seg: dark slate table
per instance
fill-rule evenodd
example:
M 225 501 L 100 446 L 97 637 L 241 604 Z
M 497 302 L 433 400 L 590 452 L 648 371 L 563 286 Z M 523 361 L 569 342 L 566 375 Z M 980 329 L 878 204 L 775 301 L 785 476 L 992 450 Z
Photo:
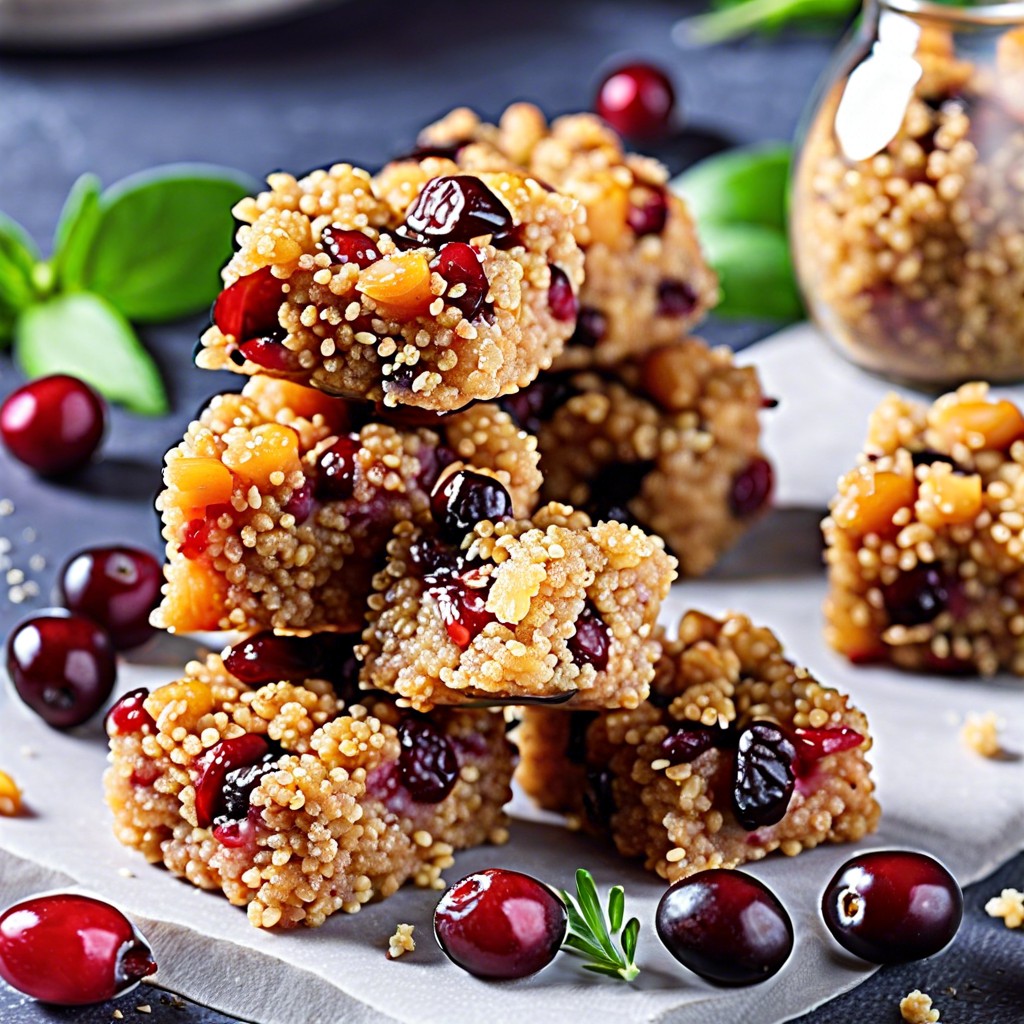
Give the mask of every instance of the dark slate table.
M 72 55 L 0 53 L 0 208 L 19 219 L 45 247 L 68 187 L 81 171 L 95 171 L 106 182 L 165 161 L 199 160 L 227 164 L 258 175 L 280 166 L 300 170 L 342 158 L 371 167 L 408 148 L 419 126 L 455 105 L 469 102 L 491 116 L 514 98 L 534 99 L 552 113 L 587 108 L 602 67 L 623 53 L 654 60 L 671 69 L 681 87 L 690 130 L 659 154 L 676 169 L 725 143 L 790 137 L 835 38 L 789 34 L 703 52 L 680 53 L 670 42 L 669 27 L 687 6 L 658 0 L 519 0 L 515 5 L 462 0 L 415 4 L 392 0 L 353 0 L 332 11 L 219 39 L 130 52 Z M 179 438 L 184 422 L 209 395 L 238 381 L 196 371 L 188 359 L 200 319 L 145 333 L 169 381 L 174 410 L 164 419 L 144 420 L 114 410 L 103 459 L 72 484 L 41 483 L 0 451 L 0 502 L 7 498 L 0 534 L 12 542 L 7 557 L 39 584 L 40 598 L 15 606 L 0 572 L 0 637 L 29 607 L 44 604 L 58 563 L 75 547 L 123 539 L 161 550 L 152 504 L 162 452 Z M 965 924 L 952 949 L 924 963 L 883 970 L 852 992 L 800 1019 L 803 1024 L 897 1023 L 899 998 L 917 986 L 931 993 L 953 1024 L 1019 1024 L 1024 1018 L 1024 938 L 983 915 L 983 902 L 996 891 L 1024 883 L 1024 857 L 968 891 Z M 230 1018 L 145 986 L 117 1004 L 125 1020 L 163 1024 L 220 1024 Z M 40 1007 L 0 984 L 0 1023 L 23 1024 L 57 1021 L 81 1024 L 110 1020 L 114 1006 L 63 1010 Z M 711 324 L 702 334 L 740 345 L 763 333 L 764 326 Z M 21 381 L 5 358 L 0 361 L 0 398 Z

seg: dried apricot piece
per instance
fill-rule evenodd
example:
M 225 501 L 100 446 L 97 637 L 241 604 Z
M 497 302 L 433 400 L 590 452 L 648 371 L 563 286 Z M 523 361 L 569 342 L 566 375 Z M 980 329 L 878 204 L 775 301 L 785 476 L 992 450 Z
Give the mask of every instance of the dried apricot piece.
M 392 255 L 380 260 L 361 271 L 356 286 L 357 290 L 383 307 L 385 311 L 398 316 L 407 317 L 425 314 L 434 297 L 430 285 L 431 273 L 427 257 L 418 251 Z
M 233 487 L 232 473 L 218 458 L 202 456 L 198 457 L 183 457 L 172 460 L 166 467 L 164 473 L 167 490 L 163 502 L 189 511 L 201 511 L 210 505 L 227 503 L 231 498 Z
M 1017 406 L 1006 399 L 994 402 L 982 401 L 955 402 L 934 407 L 929 417 L 931 426 L 941 434 L 950 446 L 960 443 L 973 450 L 1007 450 L 1014 441 L 1024 436 L 1024 418 Z
M 855 536 L 862 536 L 869 533 L 885 534 L 894 531 L 893 517 L 899 509 L 914 504 L 916 485 L 914 478 L 890 471 L 873 472 L 865 467 L 847 475 L 840 487 L 841 494 L 832 511 L 832 518 L 841 529 Z
M 959 524 L 973 521 L 981 510 L 983 493 L 981 477 L 976 474 L 968 475 L 952 473 L 946 466 L 927 475 L 919 486 L 916 510 L 919 519 L 933 527 Z
M 281 479 L 301 468 L 298 451 L 298 436 L 293 429 L 279 424 L 264 424 L 247 433 L 240 433 L 234 437 L 229 436 L 228 446 L 223 455 L 223 463 L 237 476 L 245 482 L 263 488 L 269 486 L 271 474 L 280 473 L 284 475 Z

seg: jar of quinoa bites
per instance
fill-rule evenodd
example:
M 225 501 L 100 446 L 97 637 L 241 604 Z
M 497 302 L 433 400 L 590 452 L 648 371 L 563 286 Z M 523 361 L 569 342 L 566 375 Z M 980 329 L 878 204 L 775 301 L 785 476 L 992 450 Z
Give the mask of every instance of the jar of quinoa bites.
M 810 110 L 794 172 L 791 217 L 792 244 L 799 278 L 809 310 L 828 336 L 856 363 L 883 376 L 940 389 L 971 379 L 1009 381 L 1024 378 L 1024 2 L 959 7 L 919 0 L 868 0 L 862 20 L 839 53 Z

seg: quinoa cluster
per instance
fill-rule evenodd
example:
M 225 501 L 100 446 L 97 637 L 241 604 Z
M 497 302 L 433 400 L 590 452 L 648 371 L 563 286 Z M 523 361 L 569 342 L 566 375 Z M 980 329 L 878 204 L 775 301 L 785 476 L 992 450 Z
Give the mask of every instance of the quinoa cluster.
M 233 210 L 240 222 L 236 253 L 222 272 L 226 288 L 214 309 L 214 323 L 203 336 L 197 362 L 201 367 L 278 375 L 338 395 L 438 411 L 455 410 L 474 400 L 489 400 L 524 385 L 550 366 L 574 328 L 583 259 L 575 239 L 584 215 L 574 198 L 547 190 L 534 179 L 508 172 L 464 174 L 450 160 L 428 159 L 403 165 L 401 180 L 376 181 L 366 172 L 342 163 L 300 178 L 281 172 L 268 177 L 269 190 L 241 201 Z
M 118 840 L 202 889 L 221 889 L 233 904 L 246 907 L 249 921 L 257 927 L 319 926 L 335 911 L 355 912 L 370 899 L 391 895 L 408 879 L 421 886 L 442 888 L 441 871 L 451 865 L 453 850 L 507 839 L 503 807 L 509 798 L 513 756 L 501 716 L 484 711 L 441 710 L 427 723 L 415 715 L 417 728 L 430 730 L 429 750 L 443 746 L 456 762 L 447 794 L 431 793 L 425 801 L 406 781 L 403 730 L 411 715 L 378 695 L 347 705 L 326 681 L 280 682 L 250 690 L 228 673 L 219 657 L 211 655 L 205 663 L 189 663 L 184 679 L 145 694 L 141 709 L 107 719 L 112 754 L 104 782 Z M 219 816 L 209 822 L 210 776 L 220 770 Z M 239 754 L 252 745 L 258 754 Z
M 335 399 L 293 383 L 262 376 L 251 378 L 241 393 L 216 396 L 189 427 L 182 442 L 166 455 L 165 488 L 157 500 L 167 547 L 165 598 L 153 618 L 157 626 L 174 631 L 269 628 L 290 630 L 362 628 L 373 573 L 379 570 L 394 523 L 429 516 L 430 491 L 442 469 L 461 460 L 492 474 L 506 486 L 520 515 L 530 513 L 541 483 L 535 439 L 522 432 L 504 411 L 484 403 L 433 422 L 433 428 L 392 426 L 376 418 L 368 422 L 372 407 Z
M 959 60 L 949 31 L 925 24 L 914 57 L 922 73 L 907 104 L 900 129 L 874 156 L 855 160 L 844 154 L 834 129 L 847 78 L 840 80 L 821 108 L 806 141 L 794 188 L 794 250 L 804 289 L 819 323 L 864 367 L 914 381 L 950 386 L 981 375 L 992 381 L 1018 379 L 1024 374 L 1024 234 L 1024 209 L 1021 200 L 1024 129 L 1021 124 L 1024 33 L 1017 29 L 1000 37 L 994 65 Z
M 823 526 L 831 586 L 826 605 L 827 637 L 832 646 L 855 662 L 886 661 L 905 669 L 990 675 L 1002 669 L 1024 675 L 1024 416 L 1011 401 L 990 399 L 986 384 L 972 382 L 926 406 L 891 394 L 872 414 L 865 451 L 858 466 L 842 477 Z
M 865 755 L 872 744 L 866 719 L 844 695 L 823 685 L 786 659 L 775 635 L 735 613 L 721 620 L 691 611 L 681 620 L 677 638 L 665 637 L 649 698 L 636 709 L 560 715 L 548 709 L 527 708 L 515 737 L 522 756 L 518 777 L 525 790 L 544 808 L 567 813 L 592 831 L 610 835 L 622 855 L 643 859 L 646 868 L 671 881 L 707 868 L 731 868 L 778 850 L 791 856 L 822 843 L 855 841 L 876 829 L 879 812 Z M 748 830 L 736 816 L 733 799 L 736 733 L 755 721 L 777 724 L 797 752 L 791 764 L 796 781 L 783 815 L 774 823 Z M 681 740 L 704 730 L 708 744 L 687 751 Z
M 503 166 L 522 169 L 584 205 L 587 222 L 577 225 L 577 238 L 585 253 L 585 278 L 580 294 L 579 327 L 557 365 L 564 367 L 610 365 L 676 339 L 703 317 L 717 299 L 717 279 L 703 259 L 693 222 L 684 203 L 667 188 L 667 171 L 652 158 L 624 152 L 621 139 L 595 115 L 584 113 L 562 116 L 548 123 L 542 111 L 529 103 L 515 103 L 505 110 L 497 125 L 486 124 L 468 108 L 458 108 L 420 134 L 422 150 L 449 152 L 461 167 L 474 171 Z
M 401 523 L 388 547 L 388 565 L 375 579 L 364 639 L 362 685 L 399 695 L 402 703 L 420 710 L 472 700 L 513 703 L 545 699 L 578 707 L 635 707 L 645 698 L 660 648 L 653 638 L 658 611 L 675 575 L 675 560 L 665 553 L 661 540 L 618 522 L 593 523 L 582 513 L 552 502 L 527 519 L 479 522 L 457 550 L 446 549 L 426 528 Z

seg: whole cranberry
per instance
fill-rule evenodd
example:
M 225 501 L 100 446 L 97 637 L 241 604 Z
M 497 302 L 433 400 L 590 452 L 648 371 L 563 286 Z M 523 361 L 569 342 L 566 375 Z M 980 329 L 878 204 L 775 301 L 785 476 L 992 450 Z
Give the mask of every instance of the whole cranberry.
M 882 588 L 883 603 L 891 621 L 897 625 L 913 626 L 931 622 L 949 606 L 950 587 L 946 576 L 940 567 L 929 564 L 920 564 L 913 569 L 900 574 L 893 582 Z
M 442 950 L 454 963 L 478 977 L 500 979 L 522 978 L 535 973 L 549 964 L 560 949 L 566 933 L 568 918 L 565 904 L 551 889 L 533 877 L 511 870 L 492 868 L 466 876 L 448 889 L 437 905 L 434 916 L 435 935 Z
M 942 950 L 956 935 L 963 915 L 963 899 L 960 887 L 950 872 L 935 859 L 923 853 L 895 850 L 871 852 L 853 857 L 838 870 L 826 888 L 822 902 L 823 919 L 835 939 L 848 951 L 869 962 L 881 964 L 907 962 L 925 958 Z
M 7 670 L 20 697 L 50 725 L 61 730 L 82 724 L 96 713 L 110 696 L 116 679 L 116 666 L 114 648 L 107 633 L 91 619 L 59 609 L 50 609 L 19 624 L 10 634 L 7 644 Z
M 467 320 L 472 321 L 482 308 L 489 289 L 489 283 L 483 268 L 479 251 L 464 242 L 449 242 L 443 246 L 438 254 L 430 263 L 430 269 L 440 275 L 449 284 L 445 302 L 458 308 Z
M 674 87 L 667 75 L 657 67 L 644 63 L 630 63 L 616 68 L 606 75 L 599 87 L 595 103 L 595 112 L 621 135 L 638 140 L 648 140 L 664 137 L 672 127 L 676 99 Z
M 436 487 L 431 498 L 432 515 L 444 535 L 453 541 L 459 541 L 479 522 L 486 520 L 496 521 L 511 517 L 513 513 L 511 497 L 501 483 L 488 475 L 467 470 L 459 470 L 444 477 Z
M 244 819 L 249 811 L 249 795 L 280 756 L 280 750 L 262 734 L 246 733 L 239 736 L 222 740 L 207 750 L 196 760 L 195 809 L 198 826 L 204 828 Z
M 572 322 L 576 320 L 578 312 L 578 301 L 568 277 L 560 267 L 553 264 L 550 267 L 550 280 L 548 302 L 552 316 L 557 320 L 565 322 Z
M 104 722 L 107 733 L 111 736 L 154 731 L 156 726 L 155 722 L 143 705 L 149 694 L 149 690 L 145 688 L 138 688 L 127 693 L 118 700 L 106 714 Z
M 453 741 L 426 718 L 409 716 L 404 719 L 398 729 L 401 751 L 399 759 L 399 776 L 415 801 L 423 803 L 439 803 L 450 794 L 458 778 L 460 767 Z
M 381 258 L 375 242 L 368 236 L 359 230 L 347 230 L 335 225 L 329 225 L 321 232 L 321 247 L 331 257 L 332 263 L 344 265 L 352 262 L 361 268 L 366 268 Z
M 62 603 L 72 612 L 86 616 L 105 628 L 116 649 L 123 650 L 138 646 L 155 632 L 149 622 L 149 615 L 159 600 L 162 577 L 161 565 L 148 551 L 128 546 L 92 547 L 81 551 L 68 560 L 61 573 L 59 587 Z
M 745 518 L 757 514 L 769 503 L 774 487 L 774 473 L 770 462 L 762 457 L 755 457 L 743 470 L 734 477 L 729 494 L 729 504 L 732 514 L 738 518 Z
M 612 637 L 608 627 L 592 603 L 587 600 L 577 618 L 576 631 L 567 641 L 568 648 L 575 662 L 581 664 L 590 664 L 599 672 L 606 670 L 608 665 L 609 653 Z
M 214 304 L 212 317 L 214 323 L 223 334 L 232 336 L 239 344 L 251 338 L 269 334 L 278 328 L 278 311 L 284 299 L 282 282 L 273 276 L 271 268 L 267 266 L 240 278 L 221 292 Z
M 15 904 L 0 914 L 0 974 L 6 982 L 32 998 L 59 1005 L 86 1005 L 101 1002 L 122 995 L 157 970 L 151 950 L 132 923 L 116 908 L 95 898 L 74 894 L 58 894 L 32 898 Z
M 785 964 L 793 949 L 794 935 L 790 917 L 776 896 L 759 880 L 737 870 L 711 869 L 690 876 L 674 884 L 662 896 L 656 914 L 656 926 L 659 937 L 668 950 L 679 962 L 705 979 L 719 985 L 734 986 L 755 984 L 771 977 Z
M 361 443 L 358 435 L 343 436 L 333 445 L 320 455 L 318 463 L 320 472 L 317 481 L 316 496 L 325 501 L 344 501 L 350 499 L 353 495 L 355 483 L 356 459 Z
M 105 420 L 105 406 L 99 395 L 85 383 L 70 375 L 52 375 L 31 382 L 12 392 L 0 407 L 0 435 L 11 454 L 24 464 L 43 476 L 56 476 L 79 470 L 91 460 L 103 437 Z
M 436 245 L 442 242 L 470 242 L 475 238 L 489 234 L 496 247 L 513 242 L 515 233 L 513 219 L 508 207 L 477 177 L 470 175 L 436 177 L 428 182 L 406 212 L 405 223 L 397 229 L 396 236 L 410 243 Z

